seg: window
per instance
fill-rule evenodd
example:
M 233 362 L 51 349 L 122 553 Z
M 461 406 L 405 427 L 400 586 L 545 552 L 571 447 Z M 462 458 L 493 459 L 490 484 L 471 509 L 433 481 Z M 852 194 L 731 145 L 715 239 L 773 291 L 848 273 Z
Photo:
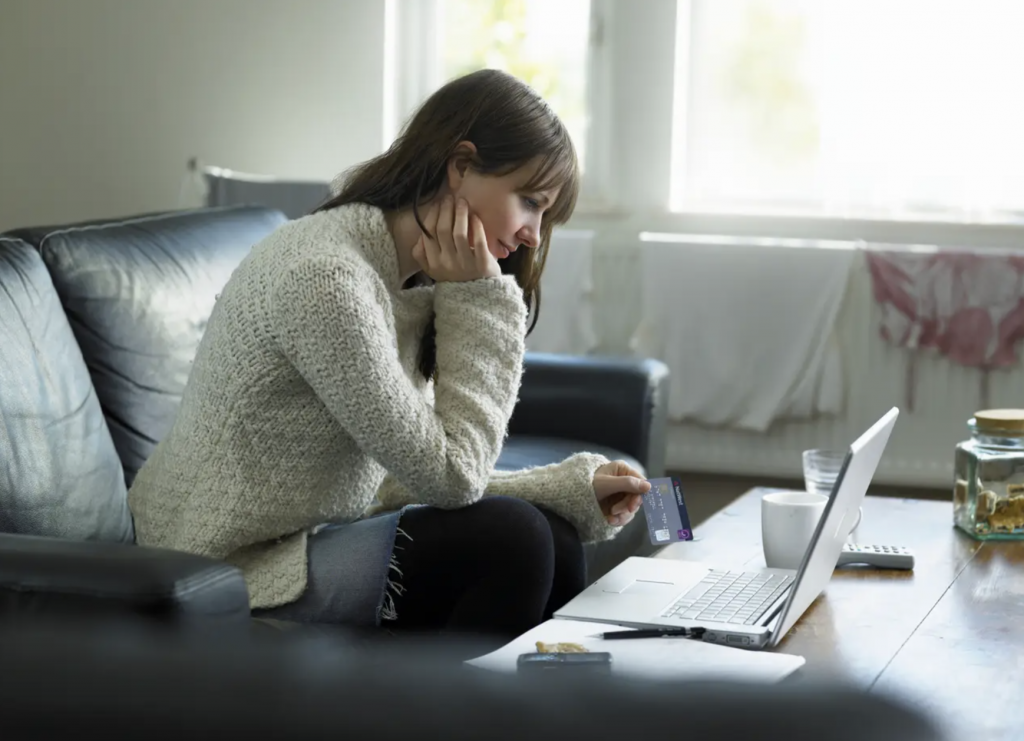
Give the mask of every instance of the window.
M 526 80 L 550 102 L 569 127 L 586 167 L 583 190 L 588 206 L 620 219 L 637 219 L 641 229 L 672 230 L 693 222 L 694 214 L 788 214 L 899 222 L 910 220 L 981 222 L 1020 221 L 1024 213 L 1024 108 L 1015 98 L 1024 56 L 1019 30 L 1024 26 L 1024 3 L 1014 0 L 627 0 L 395 0 L 409 17 L 401 44 L 406 91 L 396 109 L 404 115 L 448 78 L 481 67 L 502 68 Z
M 482 68 L 501 69 L 525 81 L 547 101 L 565 124 L 573 140 L 582 164 L 585 159 L 587 131 L 587 57 L 590 22 L 590 0 L 438 0 L 434 22 L 437 34 L 436 47 L 431 47 L 439 58 L 433 62 L 434 79 L 423 82 L 429 89 L 421 93 L 421 98 L 448 80 Z
M 672 175 L 672 207 L 678 210 L 777 211 L 872 217 L 955 214 L 981 217 L 1024 208 L 1024 109 L 1014 101 L 1024 54 L 1020 38 L 1024 9 L 1016 0 L 828 0 L 688 0 L 689 23 L 677 44 L 677 53 L 688 55 L 688 78 L 678 81 L 677 94 L 687 95 L 685 114 L 672 124 L 684 153 Z

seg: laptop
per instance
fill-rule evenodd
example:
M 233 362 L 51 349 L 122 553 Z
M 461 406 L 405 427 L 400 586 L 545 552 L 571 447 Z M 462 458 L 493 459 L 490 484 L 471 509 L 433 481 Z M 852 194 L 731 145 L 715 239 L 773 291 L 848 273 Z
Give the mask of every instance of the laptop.
M 702 640 L 756 650 L 775 647 L 816 598 L 825 590 L 896 422 L 899 411 L 895 406 L 850 446 L 830 496 L 798 570 L 768 568 L 745 571 L 692 562 L 636 557 L 628 558 L 555 613 L 555 618 L 616 624 L 636 628 L 674 627 L 703 628 Z

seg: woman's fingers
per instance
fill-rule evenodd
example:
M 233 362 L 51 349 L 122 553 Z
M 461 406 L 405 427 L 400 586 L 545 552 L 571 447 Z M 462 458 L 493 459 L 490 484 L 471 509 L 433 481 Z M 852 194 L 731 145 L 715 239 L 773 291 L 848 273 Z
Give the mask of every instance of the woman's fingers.
M 436 239 L 437 233 L 437 223 L 439 218 L 441 202 L 435 200 L 431 205 L 426 215 L 423 220 L 424 224 L 428 231 L 427 235 L 428 239 Z
M 477 259 L 481 258 L 481 253 L 487 251 L 487 245 L 486 236 L 483 224 L 479 217 L 475 214 L 469 214 L 469 245 Z
M 618 501 L 613 504 L 610 511 L 614 514 L 634 513 L 638 510 L 642 502 L 642 497 L 635 495 L 624 496 Z
M 422 269 L 429 270 L 430 266 L 427 257 L 425 245 L 426 237 L 422 233 L 413 248 L 412 253 L 413 258 Z
M 443 265 L 448 266 L 452 265 L 456 255 L 456 250 L 452 236 L 455 218 L 455 205 L 454 198 L 450 195 L 446 195 L 442 201 L 439 210 L 439 215 L 437 221 L 435 235 L 439 248 L 438 252 Z
M 624 461 L 616 461 L 618 470 L 616 475 L 634 477 L 642 480 L 644 479 L 643 475 Z
M 633 518 L 633 513 L 624 513 L 626 514 L 614 515 L 610 515 L 606 517 L 606 521 L 613 527 L 622 527 L 629 523 Z
M 422 259 L 417 256 L 421 248 L 418 244 L 414 246 L 415 259 L 425 273 L 436 281 L 468 281 L 488 277 L 501 276 L 501 268 L 489 250 L 482 220 L 473 213 L 467 200 L 447 194 L 433 204 L 423 220 Z
M 469 261 L 471 249 L 469 241 L 469 207 L 466 199 L 459 198 L 456 205 L 455 210 L 453 227 L 452 231 L 453 243 L 457 257 L 461 261 Z
M 614 460 L 600 466 L 597 470 L 597 473 L 606 475 L 617 476 L 634 476 L 632 477 L 643 479 L 643 475 L 624 461 L 620 460 Z
M 606 514 L 606 519 L 609 524 L 616 527 L 628 524 L 642 505 L 642 495 L 623 492 L 613 502 L 614 495 L 605 500 L 602 508 Z
M 422 253 L 422 260 L 416 259 L 428 274 L 440 264 L 440 246 L 437 241 L 438 233 L 438 223 L 441 211 L 441 204 L 435 202 L 428 211 L 424 219 L 424 225 L 429 232 L 422 233 L 418 245 Z M 416 248 L 414 246 L 414 257 Z
M 594 475 L 593 486 L 599 502 L 612 497 L 627 496 L 631 495 L 641 496 L 650 490 L 650 483 L 643 478 L 627 475 L 611 475 L 598 473 Z
M 501 273 L 501 269 L 496 259 L 488 248 L 487 238 L 482 221 L 474 213 L 470 218 L 471 233 L 470 238 L 477 271 L 481 277 L 498 277 Z

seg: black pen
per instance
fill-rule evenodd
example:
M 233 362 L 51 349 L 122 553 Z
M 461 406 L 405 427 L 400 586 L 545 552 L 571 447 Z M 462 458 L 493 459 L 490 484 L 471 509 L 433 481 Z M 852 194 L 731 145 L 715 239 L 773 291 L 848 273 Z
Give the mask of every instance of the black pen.
M 705 628 L 699 627 L 693 628 L 682 627 L 678 628 L 648 629 L 617 631 L 603 633 L 599 636 L 605 640 L 651 638 L 668 637 L 676 637 L 699 638 L 706 632 Z

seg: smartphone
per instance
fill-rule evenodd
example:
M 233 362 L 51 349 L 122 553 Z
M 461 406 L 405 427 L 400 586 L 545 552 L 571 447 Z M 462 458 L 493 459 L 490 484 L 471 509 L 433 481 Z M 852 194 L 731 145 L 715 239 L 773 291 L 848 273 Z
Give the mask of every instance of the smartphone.
M 606 652 L 594 652 L 590 653 L 528 653 L 520 655 L 517 662 L 517 672 L 541 672 L 557 670 L 570 671 L 587 671 L 597 673 L 610 673 L 611 667 L 611 654 Z
M 692 540 L 693 535 L 680 481 L 676 476 L 650 479 L 651 488 L 643 497 L 643 507 L 651 544 L 661 546 L 676 542 Z

